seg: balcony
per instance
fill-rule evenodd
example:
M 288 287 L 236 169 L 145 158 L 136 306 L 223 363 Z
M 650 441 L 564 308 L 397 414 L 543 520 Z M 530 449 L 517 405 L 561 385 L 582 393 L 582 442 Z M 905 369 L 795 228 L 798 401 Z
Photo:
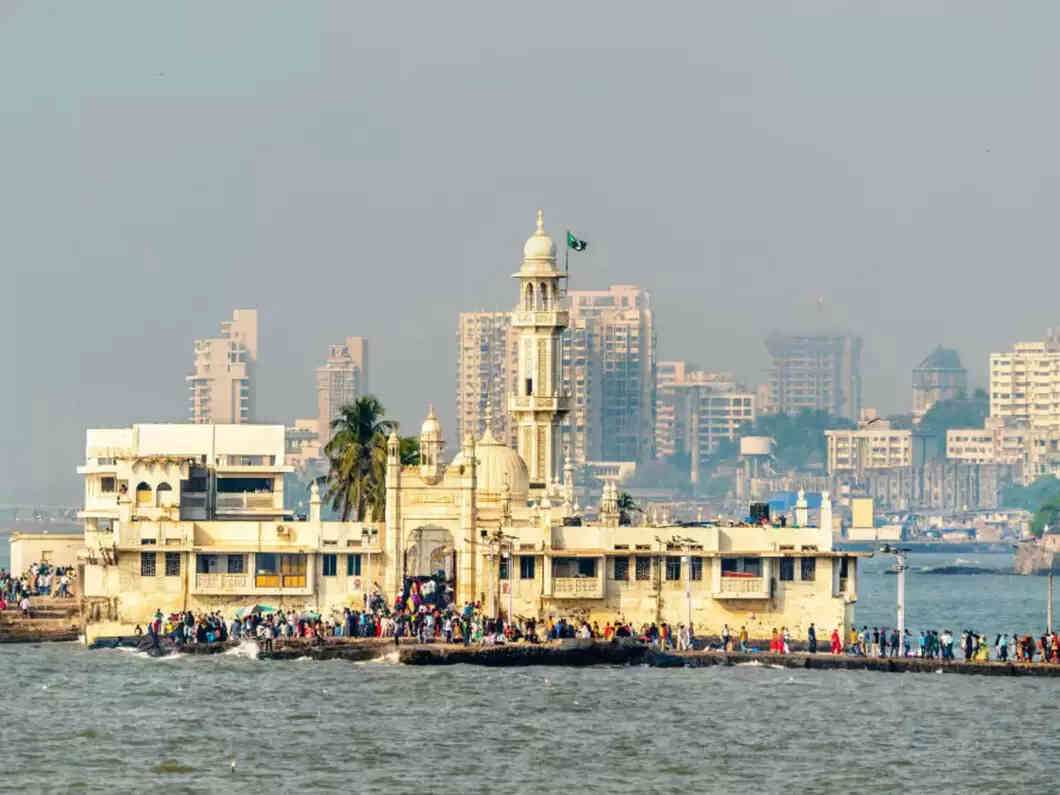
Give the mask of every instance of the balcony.
M 238 493 L 220 493 L 216 494 L 215 509 L 217 513 L 243 512 L 270 513 L 282 512 L 282 507 L 275 507 L 275 495 L 270 492 L 262 493 L 240 492 Z
M 562 598 L 575 599 L 584 598 L 599 599 L 604 597 L 603 588 L 598 578 L 594 577 L 579 577 L 571 578 L 553 578 L 552 583 L 552 594 L 554 598 Z
M 199 593 L 213 593 L 236 594 L 248 592 L 249 578 L 245 573 L 238 574 L 216 573 L 211 574 L 198 572 L 195 576 L 195 591 Z
M 768 582 L 763 577 L 732 577 L 722 576 L 720 580 L 720 590 L 712 594 L 714 599 L 769 599 Z
M 509 410 L 513 411 L 522 410 L 528 410 L 548 412 L 569 411 L 569 397 L 556 395 L 558 396 L 512 396 L 509 400 Z

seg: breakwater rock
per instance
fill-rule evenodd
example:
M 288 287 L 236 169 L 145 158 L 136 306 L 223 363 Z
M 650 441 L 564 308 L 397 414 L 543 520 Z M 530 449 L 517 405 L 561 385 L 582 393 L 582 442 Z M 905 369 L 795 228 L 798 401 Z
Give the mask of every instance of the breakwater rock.
M 327 643 L 283 642 L 271 651 L 258 651 L 253 655 L 263 660 L 288 661 L 307 658 L 317 660 L 375 661 L 420 666 L 475 665 L 489 667 L 562 666 L 566 667 L 607 666 L 620 667 L 633 665 L 664 668 L 681 667 L 692 668 L 747 665 L 780 668 L 827 670 L 865 670 L 893 673 L 937 673 L 998 676 L 1060 677 L 1060 665 L 1039 663 L 942 661 L 922 658 L 880 658 L 830 654 L 702 651 L 662 652 L 632 641 L 602 642 L 587 640 L 570 640 L 557 643 L 466 647 L 458 644 L 394 644 L 392 640 L 362 639 L 328 639 Z M 218 654 L 238 648 L 241 644 L 235 641 L 177 646 L 166 642 L 154 646 L 146 637 L 108 638 L 93 647 L 131 646 L 158 657 L 176 653 L 200 655 Z
M 1060 568 L 1057 567 L 1057 555 L 1053 546 L 1047 547 L 1041 542 L 1023 542 L 1018 546 L 1013 565 L 1015 574 L 1028 575 L 1047 575 L 1051 571 L 1055 574 L 1060 573 Z

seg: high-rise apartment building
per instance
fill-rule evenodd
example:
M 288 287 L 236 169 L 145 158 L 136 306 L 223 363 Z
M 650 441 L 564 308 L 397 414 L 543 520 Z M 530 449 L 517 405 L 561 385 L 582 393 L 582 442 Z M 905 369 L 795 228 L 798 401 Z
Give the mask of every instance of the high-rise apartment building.
M 515 429 L 507 410 L 508 397 L 516 388 L 515 381 L 518 369 L 518 349 L 516 340 L 511 330 L 511 317 L 509 312 L 466 312 L 459 315 L 457 339 L 458 349 L 456 404 L 457 414 L 456 443 L 460 444 L 468 432 L 479 438 L 485 432 L 488 416 L 491 431 L 494 437 L 514 447 L 516 443 Z
M 561 336 L 563 389 L 570 398 L 570 411 L 562 425 L 562 445 L 575 462 L 598 461 L 638 461 L 654 456 L 655 331 L 650 293 L 638 287 L 618 284 L 605 291 L 571 291 L 561 302 L 569 312 L 569 326 Z M 493 436 L 517 444 L 515 429 L 506 409 L 506 396 L 517 389 L 518 345 L 511 329 L 510 313 L 497 312 L 461 313 L 458 326 L 457 411 L 457 432 L 461 440 L 469 429 L 480 435 L 485 429 L 488 406 Z
M 833 415 L 857 421 L 861 406 L 861 382 L 860 361 L 862 338 L 851 335 L 783 335 L 775 332 L 767 338 L 766 344 L 773 361 L 770 371 L 770 404 L 775 413 L 797 414 L 803 410 L 824 410 Z
M 331 421 L 337 418 L 343 406 L 353 403 L 359 397 L 367 394 L 368 362 L 368 347 L 366 337 L 347 337 L 343 343 L 330 345 L 327 362 L 316 370 L 316 380 L 318 415 L 318 432 L 321 445 L 325 445 L 330 437 L 329 428 Z
M 1024 448 L 1022 478 L 1028 483 L 1043 475 L 1060 476 L 1060 331 L 1049 329 L 1045 340 L 1038 342 L 1018 342 L 1010 352 L 990 354 L 990 418 L 996 422 L 986 424 L 997 428 L 997 421 L 1001 421 L 1009 434 L 1022 433 Z
M 656 396 L 656 452 L 660 458 L 686 453 L 694 457 L 692 471 L 698 473 L 699 468 L 723 440 L 735 440 L 741 424 L 754 422 L 756 415 L 756 395 L 734 380 L 731 374 L 698 370 L 685 361 L 658 362 Z
M 572 399 L 570 414 L 564 428 L 564 441 L 576 461 L 644 461 L 655 457 L 655 410 L 656 338 L 652 297 L 648 291 L 632 285 L 614 285 L 605 291 L 569 291 L 568 298 L 570 328 L 564 339 L 564 384 Z
M 913 370 L 912 412 L 917 422 L 936 402 L 963 397 L 967 394 L 968 380 L 967 371 L 961 364 L 958 351 L 939 346 Z
M 194 344 L 194 372 L 186 377 L 189 393 L 189 419 L 194 424 L 238 424 L 254 422 L 255 407 L 254 384 L 258 353 L 258 310 L 234 310 L 232 320 L 222 322 L 219 337 L 196 340 Z

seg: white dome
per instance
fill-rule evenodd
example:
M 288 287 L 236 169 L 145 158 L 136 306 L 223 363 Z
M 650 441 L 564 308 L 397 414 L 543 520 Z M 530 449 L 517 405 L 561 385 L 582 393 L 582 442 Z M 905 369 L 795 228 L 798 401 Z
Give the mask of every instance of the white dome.
M 429 414 L 421 426 L 421 438 L 441 439 L 441 429 L 440 422 L 436 415 L 432 405 L 430 407 Z
M 555 243 L 544 231 L 542 210 L 538 210 L 537 231 L 527 241 L 524 247 L 524 261 L 528 263 L 554 263 L 556 254 Z
M 499 496 L 503 492 L 507 482 L 514 500 L 525 500 L 529 489 L 529 479 L 526 465 L 516 451 L 496 440 L 488 429 L 481 440 L 477 443 L 475 449 L 477 462 L 476 479 L 477 491 Z M 467 464 L 462 451 L 451 461 L 450 468 L 455 468 Z

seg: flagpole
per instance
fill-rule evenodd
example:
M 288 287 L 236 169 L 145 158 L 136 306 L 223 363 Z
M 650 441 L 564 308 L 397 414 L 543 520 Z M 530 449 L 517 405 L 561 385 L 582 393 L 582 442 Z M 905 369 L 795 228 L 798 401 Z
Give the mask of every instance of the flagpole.
M 569 256 L 570 244 L 569 246 L 570 233 L 569 229 L 566 230 L 566 236 L 564 241 L 565 255 L 565 273 L 569 274 Z

